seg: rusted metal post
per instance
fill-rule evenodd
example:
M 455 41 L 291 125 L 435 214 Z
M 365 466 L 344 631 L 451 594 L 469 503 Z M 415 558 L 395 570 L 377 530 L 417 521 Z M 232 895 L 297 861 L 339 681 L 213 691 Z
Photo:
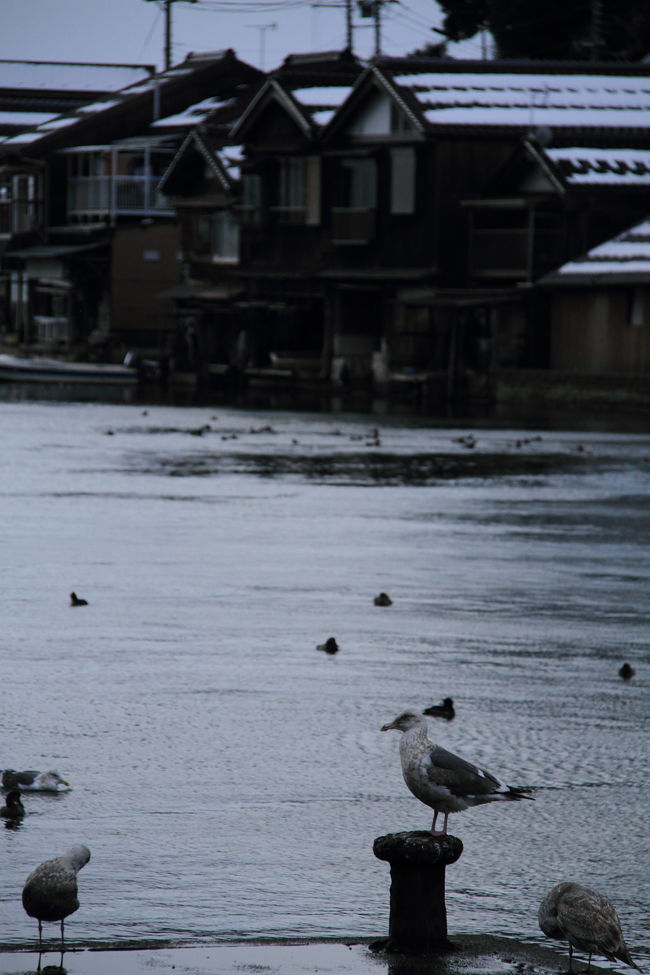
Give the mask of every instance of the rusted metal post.
M 451 948 L 447 936 L 447 921 L 445 901 L 445 867 L 459 859 L 463 849 L 462 840 L 450 835 L 437 836 L 425 831 L 386 834 L 375 839 L 373 849 L 375 856 L 390 863 L 391 873 L 389 936 L 386 941 L 373 946 L 388 951 L 423 953 Z

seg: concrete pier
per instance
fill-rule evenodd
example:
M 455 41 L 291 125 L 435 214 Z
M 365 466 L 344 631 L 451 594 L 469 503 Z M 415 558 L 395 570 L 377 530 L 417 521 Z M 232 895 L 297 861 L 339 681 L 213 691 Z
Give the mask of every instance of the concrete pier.
M 392 952 L 421 953 L 439 951 L 451 948 L 447 935 L 447 921 L 445 899 L 445 868 L 459 859 L 463 849 L 461 839 L 448 835 L 437 836 L 425 831 L 386 834 L 375 839 L 373 849 L 375 856 L 389 862 L 391 871 L 389 933 L 387 940 L 373 944 L 373 948 Z

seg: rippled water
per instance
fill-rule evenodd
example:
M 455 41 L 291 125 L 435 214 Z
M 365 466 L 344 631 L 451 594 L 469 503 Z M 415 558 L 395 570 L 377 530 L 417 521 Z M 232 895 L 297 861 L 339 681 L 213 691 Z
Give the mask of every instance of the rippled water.
M 452 695 L 458 711 L 454 722 L 431 721 L 432 738 L 517 785 L 535 789 L 536 802 L 489 805 L 451 818 L 451 829 L 466 845 L 462 859 L 447 871 L 449 931 L 486 932 L 542 941 L 535 917 L 540 899 L 553 883 L 571 878 L 605 891 L 616 903 L 633 956 L 650 959 L 648 848 L 650 435 L 475 429 L 476 447 L 457 442 L 466 432 L 418 420 L 234 410 L 75 403 L 0 403 L 3 583 L 2 690 L 4 735 L 0 767 L 57 768 L 75 787 L 65 796 L 27 795 L 28 815 L 19 829 L 1 829 L 0 945 L 32 944 L 37 928 L 19 904 L 22 883 L 33 866 L 76 842 L 88 843 L 93 857 L 80 876 L 82 907 L 68 923 L 69 938 L 86 944 L 167 939 L 180 943 L 277 936 L 383 936 L 388 922 L 388 867 L 371 853 L 374 837 L 390 831 L 428 828 L 431 813 L 406 791 L 399 768 L 397 733 L 381 734 L 378 727 L 407 706 L 421 708 Z M 625 685 L 616 674 L 623 659 L 634 663 L 638 676 Z M 314 651 L 331 634 L 342 648 L 335 658 Z M 394 598 L 392 608 L 376 608 L 371 599 L 382 589 Z M 71 589 L 90 600 L 87 608 L 68 607 Z

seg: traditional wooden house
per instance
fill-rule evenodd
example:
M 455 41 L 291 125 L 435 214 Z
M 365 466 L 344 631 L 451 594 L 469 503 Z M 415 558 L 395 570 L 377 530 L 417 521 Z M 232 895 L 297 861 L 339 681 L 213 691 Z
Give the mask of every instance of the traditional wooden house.
M 327 246 L 320 213 L 322 191 L 320 133 L 364 69 L 348 51 L 290 56 L 259 88 L 230 131 L 228 148 L 222 128 L 214 128 L 219 115 L 209 119 L 187 139 L 160 185 L 177 207 L 182 227 L 187 281 L 175 293 L 181 334 L 188 336 L 183 347 L 193 353 L 197 371 L 221 375 L 226 367 L 233 367 L 253 378 L 287 376 L 307 372 L 312 379 L 321 372 L 323 351 L 323 284 L 317 275 L 326 263 Z
M 7 297 L 4 308 L 4 332 L 27 347 L 96 350 L 96 355 L 121 355 L 127 348 L 148 355 L 167 355 L 174 332 L 173 304 L 160 299 L 160 292 L 181 277 L 180 244 L 175 211 L 157 185 L 189 128 L 197 124 L 216 101 L 235 100 L 262 75 L 227 51 L 189 56 L 182 64 L 87 102 L 68 112 L 0 140 L 0 167 L 12 174 L 4 193 L 10 233 L 5 236 L 2 261 Z M 29 206 L 16 188 L 25 182 L 30 186 Z
M 471 62 L 408 58 L 379 60 L 339 85 L 331 76 L 315 82 L 271 75 L 233 128 L 231 139 L 242 147 L 239 260 L 219 265 L 220 311 L 211 318 L 213 328 L 228 318 L 228 347 L 254 371 L 315 361 L 321 376 L 341 382 L 424 388 L 446 395 L 492 394 L 496 374 L 512 369 L 548 369 L 553 359 L 546 293 L 533 288 L 537 278 L 646 215 L 642 188 L 599 163 L 603 179 L 581 179 L 585 157 L 602 150 L 616 170 L 615 153 L 644 151 L 650 135 L 650 69 L 644 65 Z
M 569 386 L 575 399 L 586 396 L 616 401 L 642 399 L 648 400 L 650 371 L 650 222 L 644 221 L 599 245 L 540 279 L 538 286 L 548 293 L 551 340 L 551 368 L 564 379 L 564 394 Z M 626 160 L 632 176 L 642 179 L 650 161 L 650 151 L 629 153 Z

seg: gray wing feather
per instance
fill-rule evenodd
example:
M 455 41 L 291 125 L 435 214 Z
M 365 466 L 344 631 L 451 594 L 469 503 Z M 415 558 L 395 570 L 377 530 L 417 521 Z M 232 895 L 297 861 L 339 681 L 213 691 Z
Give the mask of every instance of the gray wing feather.
M 429 775 L 437 781 L 442 782 L 455 794 L 460 795 L 485 795 L 504 788 L 502 783 L 492 775 L 452 753 L 438 746 L 434 746 L 430 752 L 430 759 L 431 765 Z

